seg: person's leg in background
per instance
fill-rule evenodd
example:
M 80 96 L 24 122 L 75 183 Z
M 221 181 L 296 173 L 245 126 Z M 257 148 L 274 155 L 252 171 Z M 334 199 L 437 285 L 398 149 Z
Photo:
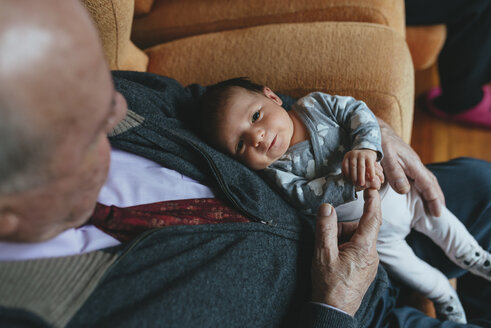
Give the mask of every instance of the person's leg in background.
M 405 0 L 406 8 L 406 22 L 407 26 L 416 25 L 447 24 L 447 38 L 439 57 L 438 62 L 441 90 L 441 96 L 438 90 L 429 91 L 428 106 L 433 113 L 444 117 L 457 119 L 464 122 L 487 127 L 491 127 L 491 86 L 485 85 L 491 81 L 491 0 Z

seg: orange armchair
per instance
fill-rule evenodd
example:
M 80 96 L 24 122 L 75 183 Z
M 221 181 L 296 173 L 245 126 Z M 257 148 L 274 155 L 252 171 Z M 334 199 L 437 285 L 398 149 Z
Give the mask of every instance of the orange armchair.
M 236 76 L 246 76 L 279 92 L 298 97 L 315 90 L 336 94 L 349 95 L 365 101 L 376 114 L 387 122 L 409 143 L 411 133 L 414 96 L 414 70 L 407 44 L 404 38 L 404 0 L 386 2 L 382 0 L 294 1 L 281 0 L 264 2 L 256 0 L 233 2 L 221 0 L 200 1 L 196 0 L 158 0 L 150 7 L 151 1 L 138 0 L 136 8 L 140 11 L 150 8 L 150 14 L 133 19 L 135 0 L 82 0 L 92 15 L 100 31 L 108 63 L 112 69 L 125 69 L 147 71 L 171 77 L 183 84 L 195 83 L 208 84 Z M 324 15 L 328 15 L 328 21 L 320 21 Z

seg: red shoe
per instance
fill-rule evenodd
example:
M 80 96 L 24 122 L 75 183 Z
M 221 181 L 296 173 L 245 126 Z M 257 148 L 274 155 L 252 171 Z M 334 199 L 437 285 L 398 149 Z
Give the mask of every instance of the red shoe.
M 436 98 L 440 96 L 442 91 L 440 87 L 431 89 L 426 96 L 425 103 L 427 110 L 432 114 L 440 118 L 462 123 L 491 129 L 491 86 L 485 85 L 483 88 L 483 98 L 477 105 L 462 113 L 452 115 L 444 112 L 434 104 Z

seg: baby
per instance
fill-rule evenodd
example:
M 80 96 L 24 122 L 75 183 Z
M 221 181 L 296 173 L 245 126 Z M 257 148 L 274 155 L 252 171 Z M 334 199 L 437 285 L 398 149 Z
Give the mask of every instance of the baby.
M 244 78 L 238 78 L 225 81 L 209 87 L 202 98 L 201 133 L 208 142 L 254 170 L 262 170 L 296 207 L 305 213 L 313 215 L 321 203 L 328 202 L 335 206 L 340 222 L 360 219 L 363 208 L 363 197 L 358 193 L 367 188 L 380 189 L 383 221 L 377 242 L 380 259 L 390 273 L 434 301 L 437 313 L 440 318 L 466 323 L 464 310 L 455 291 L 442 273 L 417 257 L 404 239 L 412 228 L 429 237 L 444 250 L 448 257 L 459 266 L 491 281 L 491 254 L 480 247 L 463 225 L 448 209 L 443 208 L 441 217 L 432 217 L 425 209 L 422 199 L 414 189 L 406 195 L 401 195 L 392 190 L 388 184 L 383 184 L 383 170 L 378 162 L 383 158 L 380 130 L 376 118 L 364 103 L 350 97 L 336 96 L 315 92 L 299 99 L 288 112 L 282 106 L 282 101 L 271 89 L 256 84 Z

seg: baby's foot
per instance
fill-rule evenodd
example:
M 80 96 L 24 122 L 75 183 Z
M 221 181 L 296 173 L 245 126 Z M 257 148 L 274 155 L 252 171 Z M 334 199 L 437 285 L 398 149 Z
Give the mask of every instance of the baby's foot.
M 442 301 L 434 301 L 435 305 L 435 309 L 437 314 L 437 317 L 441 320 L 450 320 L 459 323 L 467 323 L 465 312 L 456 292 L 452 288 L 452 294 Z
M 491 282 L 491 254 L 478 246 L 471 252 L 457 259 L 461 266 L 469 271 L 474 274 L 482 277 Z

